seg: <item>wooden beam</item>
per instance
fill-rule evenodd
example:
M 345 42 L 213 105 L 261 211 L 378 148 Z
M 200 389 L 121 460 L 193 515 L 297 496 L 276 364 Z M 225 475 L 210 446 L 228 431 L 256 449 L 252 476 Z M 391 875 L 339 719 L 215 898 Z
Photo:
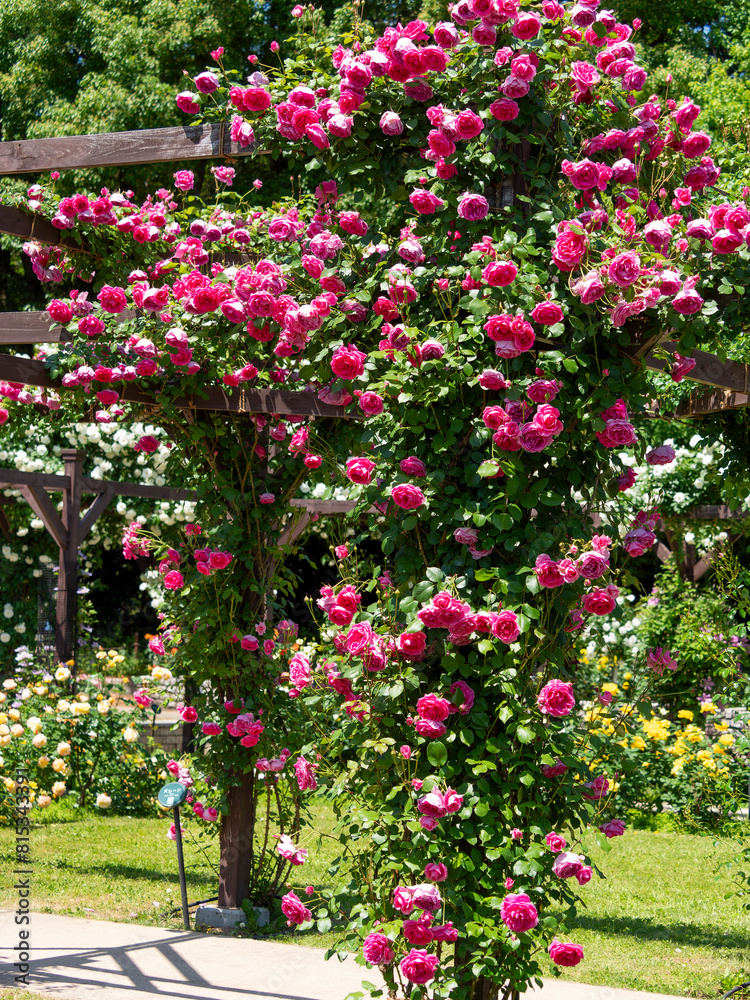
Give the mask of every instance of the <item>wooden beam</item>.
M 36 173 L 53 170 L 134 165 L 229 156 L 233 157 L 250 155 L 256 151 L 256 143 L 243 148 L 231 140 L 229 128 L 222 123 L 210 123 L 196 126 L 180 126 L 164 128 L 39 139 L 15 140 L 0 142 L 0 174 Z
M 15 345 L 19 344 L 56 343 L 72 341 L 72 336 L 64 327 L 57 325 L 50 328 L 52 321 L 46 311 L 28 311 L 26 312 L 10 312 L 0 313 L 0 344 L 8 344 Z
M 285 415 L 332 417 L 342 419 L 358 419 L 358 412 L 345 412 L 344 408 L 321 402 L 314 392 L 239 387 L 233 394 L 218 386 L 209 386 L 196 391 L 201 394 L 173 399 L 168 402 L 175 408 L 215 412 L 256 413 L 271 413 Z M 0 379 L 39 387 L 61 389 L 60 382 L 51 378 L 43 361 L 25 359 L 10 355 L 0 354 Z M 118 382 L 117 387 L 123 400 L 155 406 L 160 405 L 158 398 L 128 384 L 122 385 Z
M 86 241 L 77 242 L 71 237 L 65 235 L 66 230 L 61 230 L 52 225 L 50 221 L 38 213 L 28 213 L 8 205 L 0 205 L 0 233 L 17 237 L 26 240 L 34 240 L 41 243 L 54 246 L 61 246 L 68 250 L 75 251 L 81 251 L 87 249 Z
M 312 513 L 332 515 L 335 514 L 344 514 L 354 509 L 356 505 L 354 501 L 346 500 L 342 501 L 330 500 L 325 501 L 305 498 L 292 498 L 289 502 L 289 506 L 303 508 Z
M 79 544 L 88 536 L 98 518 L 102 515 L 116 495 L 110 491 L 99 494 L 89 507 L 84 515 L 80 520 L 78 536 Z
M 694 391 L 678 405 L 674 412 L 676 417 L 706 415 L 727 410 L 746 407 L 750 402 L 750 394 L 742 392 L 735 392 L 719 389 L 705 391 Z
M 293 545 L 305 530 L 312 519 L 312 513 L 307 509 L 303 508 L 300 516 L 292 521 L 279 536 L 276 543 L 279 548 L 285 545 Z M 292 500 L 292 506 L 300 506 L 294 504 Z
M 732 361 L 722 361 L 714 355 L 698 350 L 692 350 L 689 355 L 698 362 L 686 377 L 688 380 L 746 395 L 750 392 L 750 365 Z M 672 363 L 656 357 L 649 353 L 644 359 L 643 366 L 652 371 L 662 371 Z M 679 346 L 676 342 L 661 342 L 659 348 L 673 354 Z
M 750 517 L 750 511 L 736 510 L 732 511 L 727 505 L 701 505 L 690 510 L 687 515 L 689 518 L 712 520 L 739 520 Z
M 162 486 L 155 486 L 133 483 L 125 483 L 103 480 L 98 480 L 82 477 L 81 480 L 82 492 L 146 498 L 151 499 L 172 501 L 197 500 L 196 493 L 192 490 Z
M 11 488 L 16 489 L 24 485 L 51 491 L 62 491 L 70 487 L 68 477 L 41 473 L 29 473 L 14 469 L 0 469 L 0 488 Z
M 19 487 L 21 493 L 31 508 L 43 522 L 47 530 L 61 550 L 66 549 L 68 545 L 69 533 L 57 511 L 41 488 L 26 484 Z

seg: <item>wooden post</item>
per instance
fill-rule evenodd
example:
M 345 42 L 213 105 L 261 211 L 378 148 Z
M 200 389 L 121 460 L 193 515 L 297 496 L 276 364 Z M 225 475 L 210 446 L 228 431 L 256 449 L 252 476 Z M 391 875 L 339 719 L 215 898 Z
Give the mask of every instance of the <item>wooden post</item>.
M 253 770 L 241 776 L 241 783 L 229 789 L 227 794 L 228 814 L 221 817 L 220 834 L 219 907 L 239 908 L 248 894 L 251 869 L 254 855 L 253 840 L 255 821 L 255 777 Z
M 76 619 L 77 605 L 78 571 L 79 521 L 81 497 L 82 466 L 85 454 L 74 449 L 63 449 L 64 474 L 69 480 L 69 486 L 64 490 L 63 498 L 62 521 L 67 533 L 67 545 L 59 549 L 59 567 L 56 624 L 56 653 L 62 663 L 75 657 Z

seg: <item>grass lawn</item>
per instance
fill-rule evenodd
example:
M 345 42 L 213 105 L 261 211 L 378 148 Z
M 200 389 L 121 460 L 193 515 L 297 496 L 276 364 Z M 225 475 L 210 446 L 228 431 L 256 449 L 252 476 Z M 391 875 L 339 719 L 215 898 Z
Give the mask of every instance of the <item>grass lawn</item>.
M 715 848 L 713 839 L 666 832 L 633 831 L 611 842 L 609 853 L 593 847 L 590 854 L 607 877 L 593 880 L 580 892 L 587 905 L 570 937 L 585 947 L 585 961 L 577 968 L 564 970 L 564 978 L 594 984 L 697 997 L 715 997 L 721 994 L 720 980 L 747 968 L 750 980 L 750 917 L 735 899 L 723 899 L 728 884 L 715 881 L 712 871 L 716 860 L 733 855 L 733 841 L 723 841 Z M 97 816 L 80 817 L 59 807 L 50 807 L 43 823 L 32 830 L 34 870 L 32 907 L 37 911 L 181 928 L 181 917 L 166 914 L 180 903 L 175 844 L 166 838 L 169 820 Z M 191 901 L 216 896 L 217 842 L 206 856 L 186 837 L 188 894 Z M 328 864 L 336 846 L 330 841 L 317 849 L 317 836 L 311 832 L 301 840 L 310 850 L 310 861 L 295 876 L 295 882 L 325 885 Z M 8 907 L 14 902 L 11 871 L 13 831 L 0 828 L 0 906 Z M 329 946 L 335 935 L 310 932 L 276 938 L 304 945 Z M 330 830 L 333 820 L 331 807 L 320 801 L 315 808 L 318 829 Z M 0 995 L 0 1000 L 16 1000 L 12 993 Z M 55 822 L 54 808 L 63 822 Z

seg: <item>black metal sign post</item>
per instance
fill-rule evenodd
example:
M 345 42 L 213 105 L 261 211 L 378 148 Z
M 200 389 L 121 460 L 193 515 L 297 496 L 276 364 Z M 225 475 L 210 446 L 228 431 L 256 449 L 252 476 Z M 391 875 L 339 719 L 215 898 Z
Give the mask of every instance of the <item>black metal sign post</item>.
M 157 797 L 160 804 L 166 808 L 173 807 L 175 838 L 177 850 L 181 897 L 184 928 L 190 930 L 190 923 L 187 894 L 184 861 L 181 832 L 180 813 L 179 806 L 185 801 L 187 794 L 187 788 L 180 783 L 174 782 L 161 787 Z

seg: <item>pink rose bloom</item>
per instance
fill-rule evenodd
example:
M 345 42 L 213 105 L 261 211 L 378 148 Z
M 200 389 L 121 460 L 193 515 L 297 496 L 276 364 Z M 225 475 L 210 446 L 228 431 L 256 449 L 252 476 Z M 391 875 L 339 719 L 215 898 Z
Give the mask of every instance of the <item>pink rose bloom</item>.
M 563 317 L 563 312 L 560 306 L 556 302 L 550 301 L 543 301 L 535 306 L 530 315 L 534 320 L 542 325 L 553 325 L 562 321 Z
M 367 458 L 356 457 L 348 459 L 346 465 L 347 476 L 352 483 L 359 484 L 369 484 L 372 480 L 372 474 L 375 468 L 375 463 Z
M 534 571 L 539 583 L 541 587 L 552 589 L 563 585 L 565 582 L 564 578 L 559 569 L 558 563 L 547 554 L 540 554 L 535 561 L 535 567 Z
M 492 103 L 489 107 L 490 112 L 495 119 L 501 121 L 508 121 L 513 120 L 518 117 L 520 110 L 519 106 L 516 101 L 510 98 L 502 98 Z
M 384 399 L 378 394 L 371 391 L 364 391 L 359 397 L 359 408 L 368 416 L 373 416 L 378 415 L 383 412 L 384 406 Z
M 363 943 L 363 954 L 366 961 L 372 965 L 390 964 L 394 961 L 395 955 L 390 941 L 385 935 L 375 932 L 371 932 L 365 939 Z
M 662 445 L 647 452 L 645 457 L 648 464 L 653 465 L 664 465 L 672 463 L 676 457 L 675 449 L 667 445 Z
M 258 650 L 259 646 L 259 640 L 254 636 L 250 634 L 245 634 L 240 641 L 241 648 L 246 651 L 254 652 Z
M 641 273 L 640 258 L 634 251 L 627 251 L 616 256 L 611 262 L 608 269 L 608 276 L 618 287 L 625 288 L 629 287 L 637 281 Z
M 545 840 L 546 845 L 548 846 L 553 853 L 558 853 L 563 851 L 567 845 L 565 838 L 553 831 L 546 835 Z
M 564 682 L 558 679 L 551 679 L 540 691 L 537 698 L 537 703 L 542 713 L 557 718 L 561 718 L 570 714 L 576 703 L 573 693 L 573 686 L 571 682 Z
M 440 909 L 443 901 L 439 890 L 436 885 L 429 883 L 424 883 L 411 887 L 412 899 L 414 907 L 430 913 L 434 912 Z
M 345 346 L 341 346 L 335 350 L 331 360 L 331 367 L 334 374 L 343 379 L 350 380 L 357 378 L 364 372 L 364 365 L 367 355 L 357 349 L 355 345 L 351 344 Z
M 281 905 L 282 912 L 287 918 L 287 925 L 289 926 L 302 924 L 312 919 L 312 913 L 302 902 L 292 890 L 282 898 Z
M 500 261 L 498 262 L 492 262 L 485 266 L 482 272 L 482 278 L 489 285 L 493 287 L 504 287 L 510 285 L 516 278 L 518 271 L 516 265 L 509 261 Z
M 177 105 L 184 113 L 191 114 L 197 114 L 200 110 L 200 106 L 196 101 L 197 94 L 188 91 L 184 91 L 177 94 L 175 98 Z
M 608 554 L 596 551 L 591 551 L 582 554 L 578 560 L 578 566 L 581 576 L 588 580 L 598 578 L 606 572 L 609 567 L 610 563 Z
M 437 739 L 443 736 L 446 731 L 446 726 L 441 722 L 420 718 L 415 721 L 414 728 L 418 734 L 429 739 Z
M 457 691 L 461 691 L 463 698 L 462 703 L 458 706 L 454 703 L 451 704 L 450 714 L 459 713 L 466 716 L 470 711 L 474 704 L 475 698 L 475 693 L 462 679 L 453 683 L 450 688 L 450 694 L 452 695 Z M 491 621 L 489 626 L 491 629 Z
M 426 878 L 432 882 L 441 882 L 446 880 L 448 875 L 447 867 L 442 863 L 429 863 L 425 866 L 424 873 Z
M 396 640 L 396 648 L 402 655 L 414 660 L 418 660 L 423 658 L 426 648 L 426 640 L 423 632 L 406 632 L 399 635 Z
M 150 706 L 153 700 L 148 693 L 145 688 L 140 688 L 135 691 L 133 696 L 135 701 L 140 707 L 147 708 Z
M 610 839 L 616 836 L 624 835 L 626 825 L 623 820 L 618 818 L 607 822 L 600 826 L 599 825 L 599 830 L 604 833 L 607 838 Z
M 184 586 L 184 580 L 182 574 L 176 570 L 172 570 L 165 575 L 164 580 L 164 584 L 167 589 L 178 590 Z
M 519 841 L 523 839 L 523 831 L 518 828 L 512 828 L 510 831 L 511 839 L 514 841 Z
M 702 307 L 704 301 L 700 295 L 692 288 L 684 287 L 675 297 L 672 302 L 673 308 L 679 313 L 685 315 L 691 315 L 699 312 Z
M 509 610 L 504 610 L 498 614 L 491 627 L 491 633 L 503 642 L 507 644 L 511 644 L 517 639 L 520 634 L 520 628 L 517 616 L 515 613 Z
M 441 818 L 447 814 L 447 810 L 442 793 L 438 789 L 434 789 L 426 795 L 417 800 L 417 808 L 419 812 L 426 816 L 437 818 Z
M 589 866 L 583 866 L 580 871 L 575 874 L 575 877 L 578 883 L 582 886 L 588 883 L 593 876 L 593 869 Z
M 458 216 L 468 221 L 480 221 L 486 217 L 489 211 L 489 202 L 481 195 L 471 193 L 467 193 L 462 196 L 458 206 Z
M 557 965 L 565 967 L 573 967 L 579 964 L 584 956 L 583 946 L 570 942 L 562 942 L 554 938 L 548 949 L 552 961 Z
M 265 492 L 260 494 L 258 499 L 261 504 L 272 504 L 275 500 L 275 494 L 269 492 Z
M 460 810 L 463 804 L 463 796 L 459 795 L 456 791 L 450 788 L 447 788 L 443 798 L 444 805 L 448 813 L 454 813 Z
M 204 723 L 202 726 L 202 733 L 209 736 L 220 735 L 222 731 L 221 726 L 217 723 Z
M 103 310 L 113 314 L 118 314 L 124 311 L 127 305 L 127 299 L 125 290 L 117 286 L 112 286 L 104 285 L 98 294 L 97 298 Z
M 404 978 L 409 982 L 422 985 L 427 983 L 434 979 L 439 960 L 436 955 L 430 955 L 426 951 L 412 948 L 408 954 L 400 961 L 399 967 Z
M 450 713 L 451 704 L 448 700 L 432 693 L 422 696 L 417 703 L 417 711 L 420 718 L 435 722 L 442 722 L 447 719 Z M 423 633 L 417 633 L 419 636 Z
M 538 912 L 536 907 L 531 901 L 529 896 L 524 893 L 510 894 L 503 899 L 501 906 L 501 918 L 508 928 L 514 933 L 520 933 L 529 931 L 538 925 Z
M 401 886 L 397 886 L 394 890 L 393 898 L 392 902 L 395 909 L 405 915 L 411 913 L 414 908 L 414 904 L 412 898 L 413 888 Z
M 394 502 L 398 507 L 408 510 L 416 509 L 422 506 L 425 501 L 425 497 L 421 489 L 410 484 L 398 484 L 392 488 L 391 495 Z
M 180 716 L 183 721 L 190 723 L 196 722 L 198 717 L 196 709 L 191 706 L 185 706 L 180 709 Z
M 650 530 L 644 527 L 639 526 L 627 532 L 623 539 L 623 546 L 630 556 L 635 557 L 640 557 L 657 542 L 656 535 Z
M 396 112 L 386 111 L 381 116 L 379 123 L 382 132 L 386 135 L 393 136 L 402 134 L 404 130 L 404 126 L 400 117 Z
M 613 594 L 609 588 L 595 588 L 594 590 L 584 595 L 582 602 L 583 609 L 585 612 L 603 616 L 611 613 L 616 607 L 616 597 L 619 592 L 616 587 L 612 589 L 618 592 Z
M 670 370 L 670 375 L 673 381 L 677 383 L 681 382 L 697 364 L 696 360 L 692 358 L 684 358 L 675 352 L 674 356 L 674 361 Z
M 445 203 L 442 199 L 423 189 L 415 189 L 409 197 L 410 202 L 416 211 L 420 214 L 434 214 L 437 208 L 443 207 Z
M 425 465 L 421 460 L 414 456 L 410 456 L 400 461 L 399 468 L 404 474 L 420 478 L 426 476 L 427 469 Z
M 431 927 L 421 918 L 417 920 L 407 920 L 402 923 L 402 931 L 408 943 L 414 945 L 423 946 L 433 942 L 433 933 Z
M 566 773 L 568 769 L 566 765 L 561 762 L 558 757 L 556 765 L 541 765 L 542 774 L 546 777 L 555 777 L 560 776 Z
M 498 391 L 508 388 L 510 384 L 500 372 L 490 369 L 485 369 L 479 377 L 478 381 L 480 386 L 484 389 L 490 391 Z
M 583 869 L 583 863 L 582 859 L 579 855 L 572 852 L 564 851 L 558 854 L 552 867 L 552 871 L 558 878 L 570 878 L 578 874 Z
M 193 188 L 195 180 L 193 172 L 189 170 L 181 170 L 173 173 L 174 182 L 175 186 L 182 192 L 187 192 Z
M 47 309 L 49 316 L 53 321 L 65 324 L 71 321 L 73 313 L 69 305 L 58 299 L 54 299 L 48 304 Z M 79 326 L 80 329 L 80 321 Z
M 317 766 L 306 760 L 304 756 L 300 755 L 294 765 L 295 773 L 300 791 L 313 790 L 317 789 L 317 780 L 315 774 L 315 769 Z

